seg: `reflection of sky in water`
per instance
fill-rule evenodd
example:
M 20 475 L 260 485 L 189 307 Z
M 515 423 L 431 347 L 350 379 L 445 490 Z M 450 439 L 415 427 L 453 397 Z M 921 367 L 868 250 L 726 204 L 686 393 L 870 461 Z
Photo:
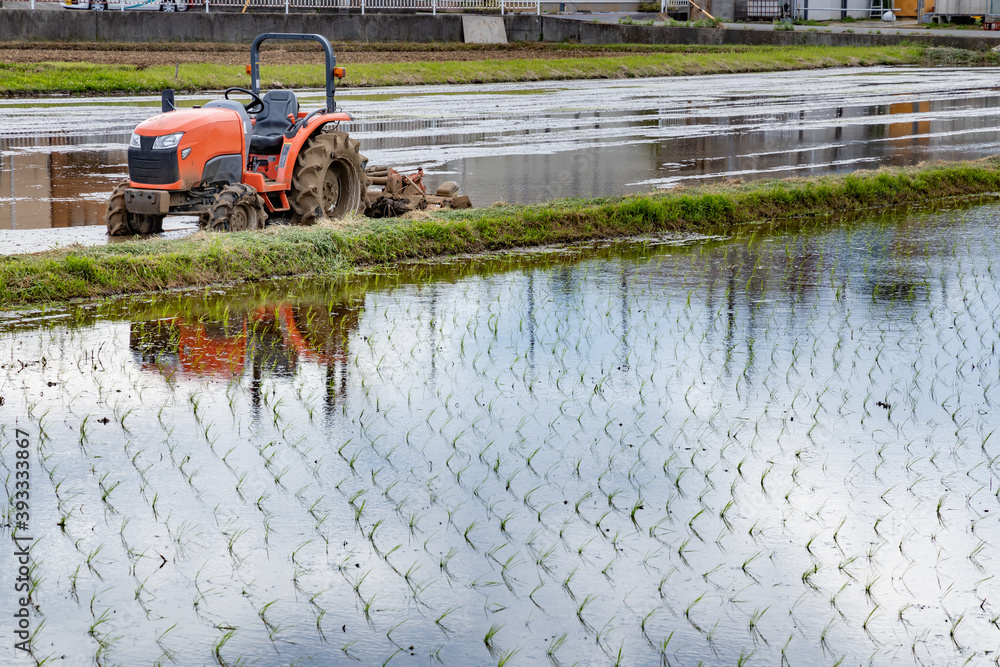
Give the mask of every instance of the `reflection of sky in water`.
M 365 663 L 381 662 L 398 650 L 456 665 L 493 661 L 482 638 L 495 624 L 497 655 L 518 649 L 516 661 L 537 664 L 565 632 L 559 662 L 602 662 L 621 648 L 628 664 L 659 664 L 659 646 L 673 664 L 730 664 L 754 650 L 751 664 L 812 664 L 819 660 L 889 664 L 914 653 L 926 663 L 951 664 L 993 649 L 997 492 L 993 473 L 996 382 L 996 206 L 968 210 L 838 225 L 830 229 L 688 245 L 527 252 L 482 262 L 478 269 L 459 261 L 355 282 L 297 281 L 101 304 L 7 320 L 0 338 L 6 414 L 40 416 L 47 435 L 33 474 L 40 608 L 60 624 L 43 627 L 42 642 L 82 663 L 99 648 L 86 630 L 107 607 L 108 659 L 138 665 L 171 650 L 179 664 L 201 664 L 228 627 L 236 629 L 221 655 L 279 665 L 307 656 L 323 663 L 344 661 L 343 646 Z
M 996 70 L 891 70 L 869 69 L 631 80 L 339 90 L 337 103 L 357 118 L 348 128 L 372 164 L 426 168 L 430 185 L 456 179 L 475 204 L 488 205 L 495 201 L 536 202 L 559 197 L 619 194 L 727 178 L 782 177 L 916 163 L 930 159 L 970 159 L 997 152 L 997 100 L 993 88 Z M 135 124 L 159 111 L 155 96 L 129 99 L 45 100 L 26 106 L 21 100 L 0 103 L 0 230 L 101 225 L 105 196 L 127 173 L 125 146 Z M 99 229 L 65 236 L 64 242 L 104 243 Z M 320 105 L 323 97 L 312 92 L 300 95 L 304 109 Z M 211 96 L 182 97 L 181 106 L 202 103 Z

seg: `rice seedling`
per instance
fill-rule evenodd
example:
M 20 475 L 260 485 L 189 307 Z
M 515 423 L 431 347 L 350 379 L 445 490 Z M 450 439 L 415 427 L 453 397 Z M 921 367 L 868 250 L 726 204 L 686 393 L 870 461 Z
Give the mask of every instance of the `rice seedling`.
M 336 645 L 346 661 L 397 663 L 403 652 L 483 663 L 545 655 L 549 660 L 676 664 L 693 654 L 721 664 L 809 663 L 818 644 L 831 663 L 895 660 L 889 633 L 903 628 L 923 662 L 950 663 L 994 649 L 976 628 L 997 626 L 988 580 L 997 484 L 989 342 L 996 334 L 995 270 L 955 264 L 981 252 L 977 245 L 926 244 L 962 227 L 915 223 L 917 243 L 871 244 L 912 229 L 878 221 L 845 223 L 800 236 L 766 230 L 678 247 L 634 246 L 477 260 L 493 268 L 413 266 L 415 278 L 375 275 L 353 313 L 337 321 L 336 287 L 327 288 L 320 308 L 292 308 L 307 345 L 293 355 L 281 353 L 282 329 L 255 307 L 246 318 L 246 368 L 222 384 L 187 372 L 161 372 L 180 348 L 175 325 L 156 366 L 139 367 L 126 350 L 141 337 L 139 325 L 95 357 L 71 354 L 59 380 L 75 387 L 62 398 L 30 396 L 35 416 L 50 406 L 43 455 L 56 538 L 76 545 L 64 562 L 47 558 L 32 571 L 32 597 L 49 613 L 72 620 L 82 592 L 82 633 L 109 663 L 149 649 L 160 662 L 238 664 L 266 637 L 282 664 L 304 664 Z M 51 360 L 97 336 L 83 324 L 56 331 L 77 341 L 29 343 Z M 241 318 L 237 299 L 201 293 L 171 299 L 192 310 L 218 299 L 218 312 Z M 22 353 L 11 336 L 0 347 L 0 376 L 19 382 L 36 371 L 7 364 Z M 252 604 L 262 623 L 239 629 L 218 623 L 219 613 Z M 941 581 L 939 598 L 964 616 L 920 605 L 917 582 Z M 448 602 L 462 589 L 482 595 L 484 618 Z M 511 647 L 499 635 L 522 623 L 562 628 L 553 634 L 522 633 Z M 124 635 L 114 616 L 85 633 L 109 605 L 138 619 Z M 882 276 L 897 276 L 896 258 L 919 277 L 894 290 Z M 133 583 L 92 598 L 101 577 Z M 86 508 L 112 503 L 121 520 L 107 522 Z M 950 642 L 930 642 L 929 628 L 949 627 Z M 834 620 L 812 613 L 816 601 L 830 601 Z M 284 298 L 270 283 L 238 288 Z M 204 309 L 189 321 L 225 328 Z M 67 653 L 72 644 L 47 632 L 41 638 Z M 92 365 L 122 371 L 94 382 Z M 72 455 L 56 446 L 65 420 Z M 801 572 L 802 587 L 792 594 L 786 572 Z M 0 457 L 10 462 L 9 435 L 0 434 Z M 316 280 L 294 282 L 289 289 L 304 295 Z M 323 562 L 333 563 L 341 577 L 325 578 Z M 85 451 L 75 444 L 87 414 Z M 354 593 L 356 605 L 329 605 Z
M 448 629 L 443 623 L 444 619 L 458 609 L 456 607 L 447 609 L 434 620 L 435 624 L 440 628 L 447 634 Z
M 520 647 L 515 649 L 509 649 L 501 653 L 498 659 L 497 667 L 504 667 L 511 660 L 520 652 Z
M 496 650 L 496 648 L 493 641 L 495 636 L 503 626 L 501 623 L 501 625 L 493 624 L 487 631 L 484 638 L 484 643 L 490 650 L 492 652 Z
M 963 650 L 962 645 L 957 641 L 956 634 L 958 628 L 964 620 L 966 614 L 962 614 L 950 620 L 949 637 L 957 650 L 960 652 Z

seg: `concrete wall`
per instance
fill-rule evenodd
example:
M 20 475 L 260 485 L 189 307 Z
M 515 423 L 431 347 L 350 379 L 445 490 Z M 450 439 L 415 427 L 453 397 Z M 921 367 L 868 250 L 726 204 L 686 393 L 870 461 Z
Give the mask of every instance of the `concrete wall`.
M 338 41 L 392 41 L 437 42 L 463 41 L 462 16 L 451 14 L 367 14 L 248 14 L 191 12 L 167 14 L 139 12 L 35 11 L 0 8 L 0 40 L 139 41 L 191 41 L 250 42 L 256 35 L 266 32 L 315 32 Z M 959 32 L 949 35 L 907 35 L 810 31 L 765 31 L 736 28 L 696 28 L 603 24 L 542 15 L 509 15 L 504 18 L 509 41 L 577 42 L 591 44 L 707 44 L 873 46 L 914 43 L 982 50 L 992 48 L 998 42 L 977 31 Z
M 518 15 L 509 15 L 504 18 L 507 32 L 507 38 L 509 42 L 524 41 L 534 41 L 538 42 L 543 41 L 542 23 L 539 16 L 530 14 L 522 14 Z
M 181 41 L 248 42 L 263 32 L 319 33 L 333 41 L 391 41 L 436 42 L 463 41 L 462 19 L 460 15 L 409 14 L 402 16 L 390 14 L 263 14 L 245 14 L 191 11 L 179 13 L 123 12 L 98 12 L 78 10 L 44 11 L 16 10 L 3 8 L 0 12 L 0 40 L 67 40 L 123 42 L 146 41 L 158 42 Z
M 987 50 L 998 44 L 997 38 L 986 37 L 982 31 L 959 32 L 949 35 L 880 34 L 809 31 L 777 31 L 735 27 L 729 28 L 696 28 L 603 24 L 580 22 L 554 17 L 541 16 L 542 41 L 573 41 L 590 44 L 621 44 L 630 43 L 643 44 L 778 45 L 877 46 L 884 46 L 905 43 L 953 47 L 974 50 Z

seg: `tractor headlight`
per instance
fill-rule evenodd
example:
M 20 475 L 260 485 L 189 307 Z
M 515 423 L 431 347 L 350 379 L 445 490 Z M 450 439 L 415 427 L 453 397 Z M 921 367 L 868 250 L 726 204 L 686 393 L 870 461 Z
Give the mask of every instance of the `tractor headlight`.
M 182 132 L 157 137 L 154 141 L 152 148 L 155 149 L 168 149 L 177 147 L 181 138 L 184 133 Z
M 139 148 L 141 147 L 140 140 L 140 136 L 134 132 L 133 132 L 130 139 L 129 146 L 132 147 Z

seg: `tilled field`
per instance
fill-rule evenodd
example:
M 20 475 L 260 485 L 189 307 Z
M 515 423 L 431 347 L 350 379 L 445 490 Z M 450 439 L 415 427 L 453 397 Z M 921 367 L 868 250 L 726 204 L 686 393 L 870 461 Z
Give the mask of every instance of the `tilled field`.
M 177 63 L 198 63 L 228 65 L 240 65 L 248 62 L 249 46 L 242 44 L 203 43 L 187 44 L 47 43 L 13 42 L 0 45 L 0 62 L 17 63 L 58 62 L 80 62 L 104 64 L 147 66 Z M 654 50 L 640 47 L 635 49 L 520 43 L 504 45 L 338 43 L 333 46 L 339 62 L 343 64 L 414 62 L 434 62 L 565 58 L 622 56 Z M 309 44 L 302 47 L 263 46 L 263 64 L 286 65 L 322 63 L 322 50 Z M 705 48 L 691 49 L 700 52 Z

